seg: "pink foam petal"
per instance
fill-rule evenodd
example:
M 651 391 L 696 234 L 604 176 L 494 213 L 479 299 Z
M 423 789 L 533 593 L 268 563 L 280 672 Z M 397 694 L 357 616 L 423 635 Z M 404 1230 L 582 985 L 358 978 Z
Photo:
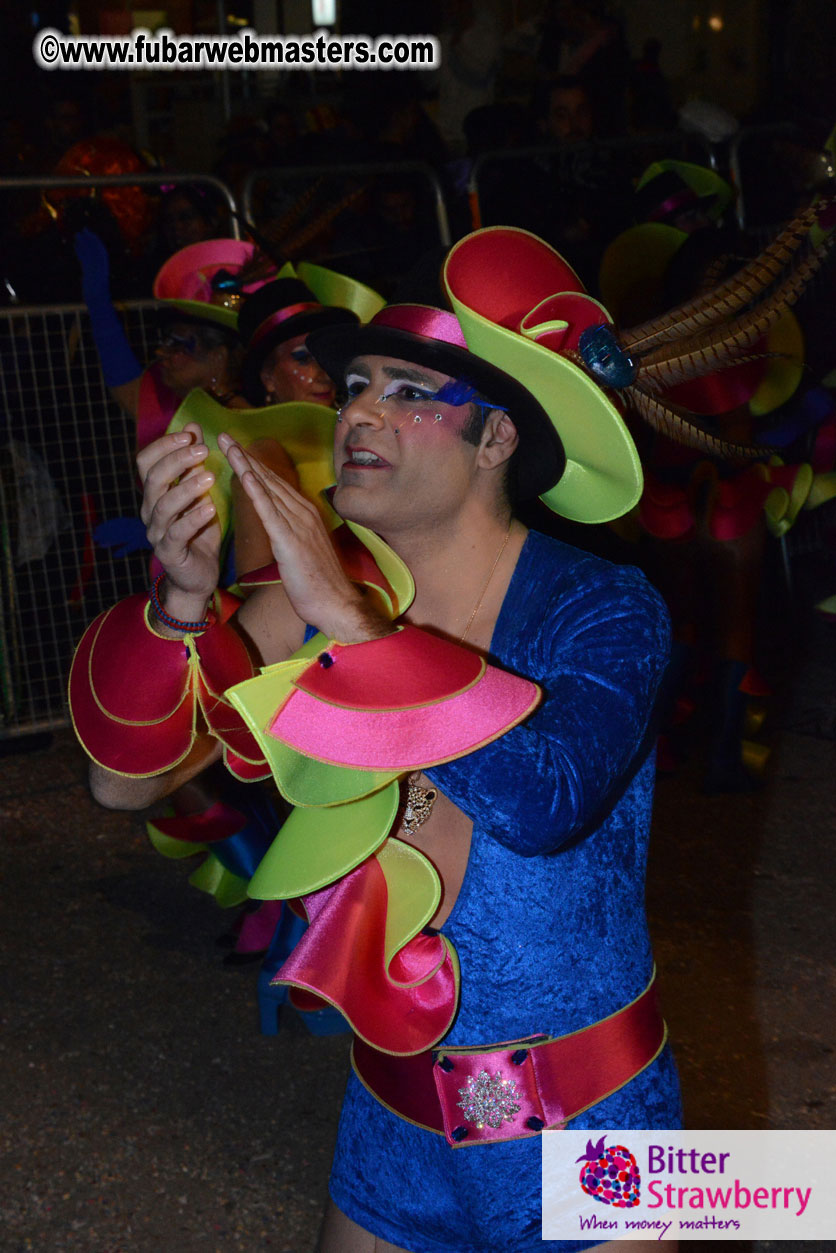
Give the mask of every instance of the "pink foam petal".
M 292 693 L 268 728 L 270 734 L 309 757 L 339 765 L 363 769 L 401 772 L 459 757 L 492 740 L 524 718 L 536 705 L 540 691 L 535 684 L 489 666 L 480 681 L 465 692 L 436 704 L 404 710 L 355 710 L 324 703 L 298 690 Z

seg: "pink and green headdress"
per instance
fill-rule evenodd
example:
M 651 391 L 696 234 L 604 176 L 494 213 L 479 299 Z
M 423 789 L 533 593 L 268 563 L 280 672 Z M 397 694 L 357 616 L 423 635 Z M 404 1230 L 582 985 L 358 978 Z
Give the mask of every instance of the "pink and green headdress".
M 634 448 L 615 407 L 629 411 L 674 441 L 729 459 L 763 459 L 772 451 L 762 445 L 735 443 L 718 437 L 673 389 L 713 376 L 765 355 L 759 350 L 762 339 L 773 332 L 827 258 L 833 245 L 834 199 L 824 196 L 787 225 L 763 252 L 723 283 L 652 320 L 618 332 L 606 308 L 588 296 L 572 270 L 547 243 L 517 228 L 493 227 L 467 236 L 449 254 L 444 273 L 446 287 L 471 351 L 514 374 L 541 403 L 558 430 L 566 452 L 567 472 L 542 499 L 558 512 L 577 520 L 602 521 L 617 517 L 634 503 L 631 497 L 641 479 Z M 780 383 L 790 394 L 797 381 L 797 363 L 791 362 Z M 774 396 L 763 398 L 764 406 L 775 404 Z
M 239 331 L 245 347 L 243 378 L 245 394 L 255 403 L 263 403 L 265 398 L 260 372 L 269 354 L 279 345 L 287 340 L 323 327 L 368 321 L 385 303 L 384 298 L 364 284 L 324 267 L 305 262 L 294 265 L 287 262 L 273 280 L 261 286 L 244 300 L 239 319 Z
M 236 239 L 216 239 L 193 244 L 181 249 L 168 259 L 157 273 L 152 290 L 155 298 L 187 317 L 215 322 L 233 331 L 237 330 L 238 312 L 245 297 L 254 292 L 275 276 L 275 265 L 260 253 L 254 244 Z

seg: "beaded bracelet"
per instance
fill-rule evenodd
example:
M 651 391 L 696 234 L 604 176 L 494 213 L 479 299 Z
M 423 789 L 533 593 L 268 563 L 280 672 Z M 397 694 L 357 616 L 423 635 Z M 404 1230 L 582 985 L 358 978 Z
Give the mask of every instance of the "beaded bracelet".
M 153 581 L 149 594 L 150 605 L 155 615 L 162 623 L 171 628 L 186 633 L 192 633 L 205 631 L 209 627 L 211 619 L 207 617 L 201 621 L 183 621 L 175 618 L 166 612 L 160 601 L 159 592 L 160 586 L 166 574 L 162 571 Z

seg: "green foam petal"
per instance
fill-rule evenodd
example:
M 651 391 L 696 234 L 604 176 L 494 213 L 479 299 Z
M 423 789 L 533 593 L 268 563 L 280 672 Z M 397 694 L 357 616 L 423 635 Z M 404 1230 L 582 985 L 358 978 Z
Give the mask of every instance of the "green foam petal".
M 218 436 L 225 431 L 244 447 L 261 438 L 275 438 L 290 456 L 299 477 L 300 489 L 323 513 L 327 524 L 333 529 L 333 511 L 322 498 L 323 491 L 333 484 L 333 433 L 336 416 L 333 410 L 322 405 L 294 402 L 249 410 L 226 408 L 201 389 L 194 389 L 184 400 L 171 419 L 166 433 L 178 432 L 189 422 L 200 423 L 204 440 L 210 451 L 205 465 L 215 476 L 215 482 L 210 491 L 224 535 L 229 525 L 233 471 L 218 447 Z
M 385 939 L 385 960 L 387 968 L 395 954 L 426 926 L 437 910 L 441 897 L 441 885 L 437 872 L 429 860 L 414 847 L 393 837 L 389 839 L 377 853 L 377 858 L 386 879 L 388 896 Z
M 397 604 L 393 605 L 389 596 L 383 588 L 379 589 L 389 604 L 392 618 L 398 617 L 407 611 L 414 597 L 415 591 L 414 580 L 408 567 L 402 560 L 376 533 L 361 525 L 348 521 L 348 527 L 370 552 L 381 572 L 393 590 Z
M 836 471 L 828 471 L 813 475 L 810 489 L 803 506 L 806 510 L 815 509 L 826 503 L 836 495 Z
M 159 303 L 164 307 L 176 308 L 188 316 L 217 323 L 232 331 L 237 330 L 238 322 L 238 314 L 237 310 L 205 301 L 171 298 L 162 298 Z
M 237 685 L 227 691 L 226 697 L 242 716 L 255 737 L 281 792 L 291 804 L 302 807 L 339 805 L 377 792 L 398 777 L 398 772 L 378 772 L 357 770 L 315 761 L 299 753 L 269 734 L 268 727 L 292 690 L 294 681 L 307 667 L 311 660 L 329 644 L 327 638 L 319 632 L 286 661 L 265 668 L 260 675 Z
M 171 859 L 183 859 L 196 854 L 206 852 L 207 848 L 206 844 L 181 840 L 171 837 L 158 830 L 152 821 L 147 821 L 146 826 L 146 832 L 153 847 L 161 855 Z
M 363 323 L 368 321 L 387 304 L 385 298 L 368 286 L 350 277 L 313 263 L 303 261 L 297 265 L 297 275 L 315 295 L 321 304 L 334 307 L 345 308 L 355 313 Z
M 354 769 L 312 759 L 268 735 L 269 744 L 265 743 L 263 749 L 278 787 L 290 803 L 301 808 L 339 806 L 375 793 L 399 777 L 398 771 L 383 772 Z
M 399 807 L 399 788 L 396 781 L 384 790 L 340 806 L 321 810 L 295 808 L 259 865 L 249 885 L 249 895 L 257 899 L 290 899 L 312 893 L 346 875 L 375 851 L 386 838 Z
M 220 908 L 230 908 L 247 901 L 247 880 L 226 869 L 214 854 L 209 853 L 202 865 L 196 869 L 189 878 L 190 884 L 214 897 Z
M 733 187 L 712 169 L 696 164 L 673 159 L 665 159 L 652 163 L 642 174 L 637 185 L 637 190 L 641 189 L 656 177 L 666 172 L 676 173 L 689 188 L 698 196 L 702 198 L 714 197 L 716 204 L 712 211 L 712 216 L 719 218 L 731 202 L 734 195 Z

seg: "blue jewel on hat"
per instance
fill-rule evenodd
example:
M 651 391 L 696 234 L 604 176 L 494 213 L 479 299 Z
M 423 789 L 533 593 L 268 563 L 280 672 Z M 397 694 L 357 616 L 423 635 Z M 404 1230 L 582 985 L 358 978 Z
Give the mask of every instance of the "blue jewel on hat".
M 633 383 L 637 375 L 637 367 L 633 360 L 619 344 L 610 326 L 607 323 L 589 327 L 581 333 L 578 343 L 578 349 L 585 365 L 596 380 L 603 385 L 613 388 L 623 388 Z

